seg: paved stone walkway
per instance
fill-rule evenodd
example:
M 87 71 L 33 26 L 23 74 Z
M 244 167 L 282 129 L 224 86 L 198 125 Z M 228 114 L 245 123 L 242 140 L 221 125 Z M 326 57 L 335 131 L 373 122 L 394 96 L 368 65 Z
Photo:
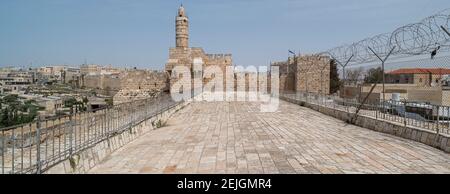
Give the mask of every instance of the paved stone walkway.
M 166 127 L 150 132 L 114 153 L 93 169 L 89 173 L 450 173 L 450 155 L 438 150 L 420 143 L 346 124 L 341 121 L 312 110 L 285 102 L 281 102 L 279 112 L 273 113 L 259 113 L 259 103 L 239 102 L 227 102 L 215 103 L 199 102 L 190 105 L 176 113 L 173 118 L 169 120 Z

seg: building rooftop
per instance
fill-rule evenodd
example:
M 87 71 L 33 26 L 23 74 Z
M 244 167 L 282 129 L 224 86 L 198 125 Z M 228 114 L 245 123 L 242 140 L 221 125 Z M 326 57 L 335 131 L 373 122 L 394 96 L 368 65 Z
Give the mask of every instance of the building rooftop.
M 398 74 L 426 74 L 445 75 L 450 75 L 450 69 L 444 68 L 406 68 L 404 69 L 399 69 L 386 73 L 389 74 L 395 75 Z

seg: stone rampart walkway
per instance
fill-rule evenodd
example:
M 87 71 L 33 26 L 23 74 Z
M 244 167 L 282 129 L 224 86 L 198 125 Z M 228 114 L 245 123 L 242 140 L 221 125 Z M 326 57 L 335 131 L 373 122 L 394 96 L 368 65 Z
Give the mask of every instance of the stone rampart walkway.
M 278 113 L 259 113 L 259 104 L 246 102 L 224 102 L 214 103 L 200 102 L 194 103 L 176 113 L 163 128 L 150 132 L 114 153 L 91 171 L 91 173 L 450 173 L 450 155 L 438 150 L 420 143 L 346 124 L 341 121 L 312 110 L 282 101 Z

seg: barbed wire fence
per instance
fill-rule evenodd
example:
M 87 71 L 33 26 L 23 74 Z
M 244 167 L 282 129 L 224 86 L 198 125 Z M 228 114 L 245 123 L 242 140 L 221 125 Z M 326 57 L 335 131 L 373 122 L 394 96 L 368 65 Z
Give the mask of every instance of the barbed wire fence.
M 371 48 L 383 58 L 388 55 L 392 48 L 396 48 L 392 51 L 392 55 L 396 58 L 400 58 L 417 55 L 431 54 L 433 52 L 446 52 L 450 51 L 450 30 L 449 26 L 450 20 L 450 9 L 446 9 L 432 16 L 426 18 L 419 22 L 406 25 L 398 28 L 390 33 L 386 33 L 367 38 L 357 42 L 347 45 L 338 46 L 322 53 L 323 54 L 327 54 L 340 61 L 345 61 L 353 55 L 350 65 L 360 64 L 374 62 L 378 59 L 369 48 Z
M 417 127 L 434 132 L 438 134 L 450 135 L 450 17 L 450 8 L 415 23 L 408 24 L 398 28 L 391 32 L 370 37 L 354 43 L 336 47 L 324 52 L 319 53 L 315 56 L 328 56 L 331 60 L 330 65 L 338 69 L 338 81 L 330 78 L 329 82 L 340 82 L 336 93 L 315 92 L 298 90 L 294 92 L 282 92 L 281 97 L 285 99 L 309 104 L 313 104 L 346 112 L 353 116 L 348 122 L 353 123 L 358 116 L 366 116 L 381 120 L 397 123 L 401 125 Z M 317 63 L 306 72 L 300 72 L 301 76 L 308 76 L 313 75 L 322 77 L 321 65 Z M 314 81 L 308 81 L 306 88 L 314 87 Z M 314 80 L 323 84 L 321 80 Z

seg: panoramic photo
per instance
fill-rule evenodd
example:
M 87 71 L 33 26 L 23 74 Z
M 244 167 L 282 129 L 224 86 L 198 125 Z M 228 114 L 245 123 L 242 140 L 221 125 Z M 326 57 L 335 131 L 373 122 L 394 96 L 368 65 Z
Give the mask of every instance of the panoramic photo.
M 178 174 L 171 186 L 175 188 L 206 191 L 214 189 L 269 189 L 277 184 L 272 179 L 263 175 L 338 174 L 450 174 L 450 0 L 388 0 L 372 1 L 350 0 L 216 0 L 95 0 L 0 0 L 0 176 L 15 174 Z M 227 176 L 255 175 L 243 179 Z M 215 175 L 209 178 L 198 175 Z M 197 175 L 195 180 L 188 175 Z

